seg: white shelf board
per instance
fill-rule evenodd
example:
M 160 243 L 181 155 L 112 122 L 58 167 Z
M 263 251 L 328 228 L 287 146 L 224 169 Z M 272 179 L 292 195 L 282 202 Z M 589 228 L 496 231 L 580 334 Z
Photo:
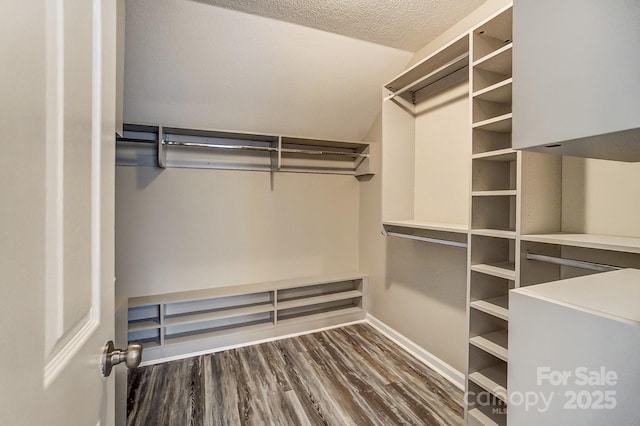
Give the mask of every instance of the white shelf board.
M 470 306 L 473 308 L 507 321 L 508 319 L 508 295 L 498 297 L 481 300 L 477 300 L 470 303 Z
M 512 129 L 512 113 L 508 113 L 502 115 L 478 122 L 473 124 L 472 128 L 499 133 L 510 133 Z
M 253 306 L 241 307 L 236 308 L 202 312 L 197 312 L 165 317 L 165 326 L 173 326 L 177 325 L 195 323 L 247 315 L 260 314 L 258 313 L 270 312 L 274 310 L 274 305 L 270 303 Z
M 514 281 L 516 280 L 515 263 L 506 261 L 504 262 L 498 262 L 487 264 L 477 264 L 471 266 L 471 270 L 474 271 Z
M 494 161 L 498 161 L 509 162 L 517 160 L 517 152 L 510 148 L 473 154 L 471 159 L 477 160 Z
M 571 246 L 633 253 L 640 253 L 640 238 L 589 234 L 569 234 L 560 233 L 556 234 L 538 234 L 522 235 L 520 240 L 527 241 Z
M 429 74 L 450 62 L 454 59 L 468 52 L 469 46 L 469 37 L 468 33 L 464 33 L 446 45 L 436 51 L 399 75 L 385 85 L 386 88 L 393 92 L 395 92 L 411 84 L 424 76 Z
M 517 191 L 515 190 L 490 190 L 488 191 L 472 191 L 472 196 L 477 197 L 500 196 L 513 196 L 517 195 Z
M 384 221 L 383 225 L 403 227 L 421 229 L 426 230 L 450 232 L 461 233 L 468 233 L 469 230 L 467 225 L 462 224 L 446 223 L 430 222 L 414 220 L 393 220 L 391 221 Z
M 505 402 L 507 398 L 507 368 L 506 364 L 494 366 L 469 374 L 469 379 L 484 389 L 488 391 Z
M 520 294 L 557 304 L 571 307 L 579 311 L 612 319 L 636 326 L 640 325 L 640 269 L 625 269 L 577 277 L 525 287 L 513 290 L 514 294 Z
M 160 321 L 150 320 L 146 320 L 142 321 L 135 321 L 129 322 L 128 327 L 128 332 L 146 330 L 160 328 L 161 326 Z
M 471 231 L 473 235 L 477 235 L 484 236 L 500 238 L 515 239 L 516 237 L 516 233 L 514 230 L 502 229 L 475 229 Z
M 137 297 L 129 299 L 128 306 L 133 307 L 183 302 L 195 301 L 203 299 L 242 295 L 253 293 L 271 292 L 277 289 L 282 289 L 296 287 L 301 287 L 329 283 L 362 279 L 367 276 L 359 272 L 335 274 L 267 282 L 226 287 L 214 288 L 181 292 L 169 293 L 158 295 Z
M 276 327 L 273 322 L 267 322 L 263 323 L 245 325 L 241 324 L 237 324 L 231 327 L 230 327 L 208 331 L 204 330 L 197 330 L 186 333 L 182 333 L 178 336 L 172 337 L 172 335 L 165 335 L 165 346 L 184 343 L 202 339 L 224 336 L 235 333 L 247 333 L 272 329 Z
M 474 337 L 469 340 L 471 344 L 504 361 L 508 361 L 508 333 L 506 329 Z
M 512 102 L 512 78 L 508 78 L 498 83 L 477 91 L 472 94 L 473 98 L 497 103 L 510 105 Z
M 476 68 L 495 73 L 505 75 L 510 75 L 511 71 L 513 43 L 509 43 L 503 47 L 494 51 L 479 59 L 473 62 L 473 67 Z
M 477 424 L 487 426 L 501 426 L 501 423 L 496 422 L 490 417 L 480 410 L 480 408 L 474 408 L 468 411 L 468 415 L 477 423 L 468 423 L 473 425 Z
M 355 298 L 362 297 L 362 291 L 357 290 L 338 292 L 329 294 L 282 301 L 277 301 L 277 306 L 278 310 L 281 310 L 299 307 L 319 304 L 336 301 Z
M 300 314 L 298 317 L 297 315 L 290 318 L 281 319 L 277 319 L 278 324 L 285 324 L 294 322 L 305 321 L 310 321 L 323 320 L 344 315 L 363 314 L 363 310 L 359 307 L 346 307 L 348 308 L 334 310 L 325 312 L 321 312 L 314 314 Z
M 160 345 L 157 339 L 138 339 L 140 340 L 135 340 L 142 344 L 144 349 L 147 350 L 145 349 L 160 347 Z
M 500 10 L 473 28 L 472 31 L 476 36 L 482 36 L 494 38 L 502 41 L 503 40 L 512 38 L 512 5 L 510 4 L 504 8 Z

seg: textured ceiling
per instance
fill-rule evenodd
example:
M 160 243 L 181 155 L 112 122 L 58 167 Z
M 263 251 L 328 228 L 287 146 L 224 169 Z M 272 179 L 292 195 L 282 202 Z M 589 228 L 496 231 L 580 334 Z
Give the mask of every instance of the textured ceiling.
M 196 0 L 200 2 L 309 27 L 404 50 L 414 52 L 425 45 L 484 2 L 486 0 Z

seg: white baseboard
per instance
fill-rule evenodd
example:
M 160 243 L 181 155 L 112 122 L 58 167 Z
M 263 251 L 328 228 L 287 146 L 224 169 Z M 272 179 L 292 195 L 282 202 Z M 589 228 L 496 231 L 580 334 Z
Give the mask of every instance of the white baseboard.
M 441 375 L 457 387 L 464 391 L 465 383 L 465 375 L 448 364 L 410 340 L 406 337 L 373 316 L 367 313 L 366 319 L 362 320 L 339 324 L 321 328 L 313 329 L 257 340 L 201 351 L 185 353 L 180 355 L 163 357 L 140 363 L 142 367 L 156 364 L 166 362 L 215 353 L 227 350 L 239 348 L 314 333 L 359 323 L 367 323 L 405 350 L 417 359 Z
M 465 385 L 465 375 L 445 362 L 421 347 L 406 337 L 373 316 L 367 313 L 366 322 L 376 329 L 419 360 L 451 382 L 455 386 L 464 391 Z

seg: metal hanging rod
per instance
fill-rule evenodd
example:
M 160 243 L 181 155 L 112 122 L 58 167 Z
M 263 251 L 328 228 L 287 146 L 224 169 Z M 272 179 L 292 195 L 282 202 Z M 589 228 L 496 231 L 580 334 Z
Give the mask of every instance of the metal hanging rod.
M 469 53 L 465 51 L 465 53 L 457 57 L 426 75 L 398 90 L 385 98 L 385 100 L 390 100 L 418 86 L 422 83 L 431 79 L 435 80 L 425 85 L 417 90 L 421 90 L 453 74 L 468 64 Z M 448 72 L 440 77 L 436 77 L 447 70 Z M 452 72 L 448 70 L 452 68 Z
M 164 140 L 163 145 L 174 146 L 197 147 L 206 148 L 223 149 L 246 150 L 276 152 L 279 150 L 274 147 L 264 147 L 248 145 L 231 145 L 213 144 L 209 144 L 194 142 L 174 141 L 168 140 Z
M 362 157 L 364 158 L 368 158 L 370 154 L 362 153 L 334 151 L 311 150 L 297 149 L 286 148 L 282 148 L 280 152 L 289 153 L 295 153 L 315 155 L 341 155 L 353 157 L 358 158 Z
M 368 158 L 370 154 L 361 153 L 334 151 L 314 150 L 296 149 L 288 148 L 264 147 L 249 145 L 231 145 L 211 144 L 195 142 L 164 140 L 162 144 L 170 146 L 176 146 L 195 147 L 221 149 L 247 150 L 260 151 L 290 153 L 296 153 L 308 155 L 339 155 L 360 158 Z
M 623 269 L 623 268 L 616 266 L 591 262 L 571 259 L 560 258 L 551 256 L 534 254 L 527 251 L 524 256 L 528 260 L 538 261 L 565 266 L 601 272 L 605 272 Z
M 386 232 L 386 235 L 391 236 L 409 239 L 431 243 L 457 247 L 466 248 L 468 243 L 432 238 L 412 235 L 408 234 L 404 234 L 393 232 Z

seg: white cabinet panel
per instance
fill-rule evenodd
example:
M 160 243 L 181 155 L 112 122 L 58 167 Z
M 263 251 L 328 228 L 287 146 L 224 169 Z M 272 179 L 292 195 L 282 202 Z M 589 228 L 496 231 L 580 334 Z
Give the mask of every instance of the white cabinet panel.
M 510 291 L 509 320 L 509 401 L 508 422 L 513 425 L 625 425 L 640 424 L 640 407 L 637 403 L 637 396 L 640 391 L 640 365 L 637 361 L 640 350 L 640 270 L 626 269 L 616 271 L 547 283 Z
M 640 55 L 640 3 L 636 0 L 567 0 L 560 2 L 549 0 L 521 0 L 514 3 L 514 38 L 516 46 L 513 53 L 513 143 L 515 149 L 528 149 L 574 156 L 629 161 L 640 161 Z

